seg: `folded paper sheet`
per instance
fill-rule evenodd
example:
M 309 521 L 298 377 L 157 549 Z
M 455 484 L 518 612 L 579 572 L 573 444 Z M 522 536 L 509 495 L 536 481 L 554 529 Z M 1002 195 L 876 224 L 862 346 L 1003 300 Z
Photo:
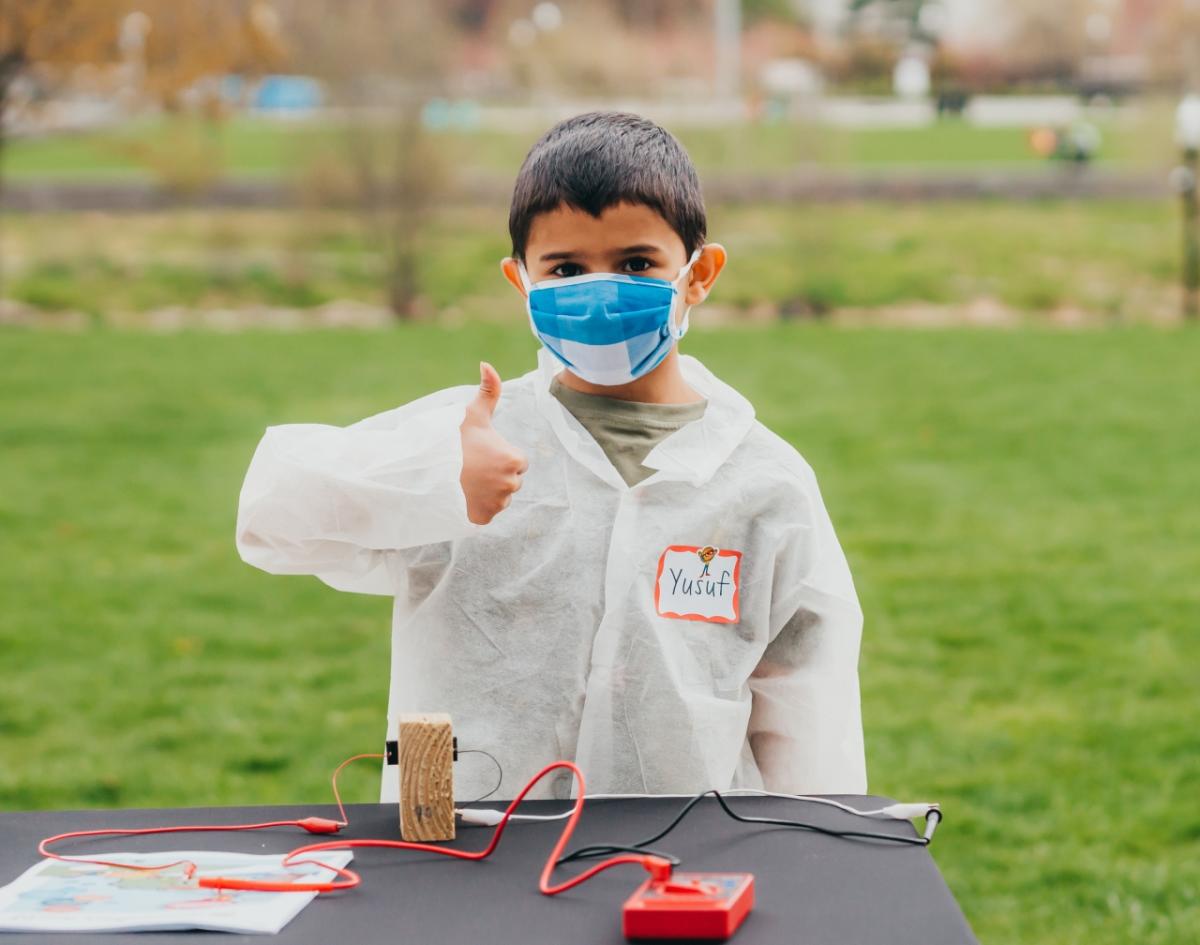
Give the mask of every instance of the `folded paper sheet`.
M 311 892 L 265 892 L 206 889 L 186 878 L 183 865 L 153 872 L 47 859 L 36 864 L 0 891 L 0 931 L 129 931 L 198 929 L 244 933 L 277 933 L 318 894 Z M 283 882 L 324 882 L 337 878 L 331 870 L 303 863 L 283 868 L 283 855 L 259 855 L 217 851 L 174 851 L 149 853 L 105 853 L 102 858 L 145 867 L 189 859 L 196 864 L 196 876 L 220 876 Z M 353 858 L 350 851 L 329 851 L 321 861 L 342 868 Z

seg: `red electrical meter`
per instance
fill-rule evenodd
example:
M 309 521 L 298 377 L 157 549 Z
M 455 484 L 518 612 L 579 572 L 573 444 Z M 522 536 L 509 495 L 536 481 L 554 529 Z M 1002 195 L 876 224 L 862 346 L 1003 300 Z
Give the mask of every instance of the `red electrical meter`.
M 753 906 L 753 875 L 746 873 L 677 873 L 666 879 L 648 879 L 625 903 L 623 909 L 623 933 L 627 939 L 695 939 L 724 940 L 733 935 Z

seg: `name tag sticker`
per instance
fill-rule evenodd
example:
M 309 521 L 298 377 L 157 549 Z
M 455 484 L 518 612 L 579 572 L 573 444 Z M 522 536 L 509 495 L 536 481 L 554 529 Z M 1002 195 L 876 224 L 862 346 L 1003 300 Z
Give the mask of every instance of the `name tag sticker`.
M 734 624 L 739 618 L 739 588 L 741 552 L 709 546 L 672 545 L 665 549 L 658 562 L 654 593 L 656 612 L 663 617 Z

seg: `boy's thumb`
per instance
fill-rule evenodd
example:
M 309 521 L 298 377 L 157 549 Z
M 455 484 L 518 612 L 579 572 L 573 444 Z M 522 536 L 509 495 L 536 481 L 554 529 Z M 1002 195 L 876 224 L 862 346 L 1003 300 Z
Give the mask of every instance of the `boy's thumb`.
M 489 362 L 480 362 L 480 384 L 476 402 L 483 407 L 487 417 L 491 417 L 499 400 L 501 392 L 501 379 L 495 368 Z

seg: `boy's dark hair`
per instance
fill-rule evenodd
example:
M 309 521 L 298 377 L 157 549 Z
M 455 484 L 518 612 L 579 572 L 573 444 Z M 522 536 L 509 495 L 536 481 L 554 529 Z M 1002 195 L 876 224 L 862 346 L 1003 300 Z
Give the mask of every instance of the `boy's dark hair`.
M 608 208 L 622 202 L 645 204 L 658 212 L 679 235 L 688 255 L 705 242 L 706 216 L 699 180 L 693 163 L 680 143 L 662 127 L 635 114 L 616 112 L 588 112 L 560 122 L 547 131 L 530 149 L 517 175 L 508 219 L 513 256 L 523 260 L 531 225 L 537 214 L 552 211 L 564 204 L 598 217 Z

